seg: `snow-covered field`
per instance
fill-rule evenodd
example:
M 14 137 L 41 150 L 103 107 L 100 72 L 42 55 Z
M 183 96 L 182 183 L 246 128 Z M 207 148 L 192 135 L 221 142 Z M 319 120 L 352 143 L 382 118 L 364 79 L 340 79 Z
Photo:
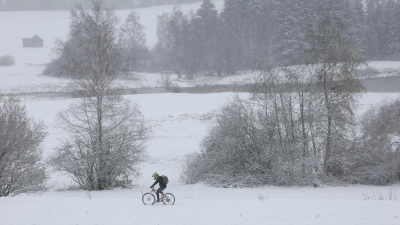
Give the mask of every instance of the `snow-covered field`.
M 153 130 L 152 138 L 148 144 L 146 161 L 140 165 L 142 174 L 133 189 L 121 189 L 106 191 L 79 191 L 67 190 L 72 184 L 71 179 L 64 174 L 51 172 L 49 182 L 50 190 L 44 193 L 24 194 L 14 197 L 0 198 L 0 225 L 78 225 L 175 224 L 286 224 L 300 225 L 313 224 L 400 225 L 400 185 L 387 187 L 377 186 L 321 187 L 264 187 L 244 189 L 228 189 L 207 187 L 201 184 L 191 185 L 183 185 L 179 179 L 183 158 L 186 154 L 200 151 L 200 142 L 213 122 L 214 115 L 233 93 L 212 94 L 146 94 L 125 96 L 140 105 L 142 113 Z M 11 67 L 0 67 L 0 94 L 66 91 L 68 80 L 48 77 L 41 75 L 46 63 L 51 59 L 50 52 L 54 38 L 65 38 L 68 32 L 69 12 L 63 11 L 49 12 L 0 12 L 0 56 L 10 53 L 16 60 L 16 65 Z M 44 120 L 49 134 L 44 143 L 45 157 L 49 156 L 55 149 L 64 133 L 55 127 L 55 116 L 60 110 L 65 109 L 72 99 L 38 99 L 22 98 L 32 118 Z M 157 205 L 145 206 L 141 200 L 142 191 L 148 191 L 153 181 L 150 176 L 155 171 L 169 176 L 170 182 L 167 192 L 174 193 L 177 202 L 172 206 Z M 137 9 L 146 28 L 148 45 L 152 46 L 156 41 L 155 33 L 156 15 L 166 11 L 171 11 L 172 6 L 159 6 L 149 8 Z M 182 87 L 209 84 L 225 84 L 249 82 L 252 74 L 244 72 L 234 76 L 210 79 L 200 78 L 191 81 L 174 79 L 174 84 Z M 366 93 L 361 100 L 358 110 L 358 115 L 385 99 L 392 99 L 400 97 L 400 93 Z M 128 87 L 158 87 L 160 78 L 159 74 L 138 74 L 133 80 L 120 80 Z M 45 39 L 45 47 L 41 49 L 25 49 L 21 47 L 23 38 L 33 36 L 35 33 Z M 381 76 L 385 76 L 387 70 L 399 72 L 400 62 L 370 62 L 370 66 L 382 71 Z M 185 12 L 196 9 L 201 3 L 182 5 Z M 129 10 L 121 10 L 116 13 L 124 20 L 128 14 Z M 217 0 L 217 8 L 222 8 L 223 0 Z M 388 200 L 391 193 L 398 200 Z M 380 195 L 385 200 L 379 200 Z
M 26 94 L 37 93 L 60 92 L 67 92 L 68 79 L 58 78 L 42 75 L 45 65 L 28 64 L 22 63 L 18 63 L 14 66 L 8 67 L 0 67 L 0 94 Z M 213 76 L 215 77 L 196 77 L 193 79 L 178 78 L 175 74 L 171 75 L 172 86 L 179 87 L 189 87 L 213 85 L 241 84 L 254 82 L 254 73 L 250 71 L 241 71 L 235 75 L 219 77 Z M 125 76 L 117 81 L 117 83 L 120 87 L 128 89 L 135 88 L 156 88 L 163 87 L 161 75 L 157 73 L 135 73 L 129 76 Z M 388 61 L 382 62 L 373 61 L 368 63 L 370 67 L 378 69 L 378 73 L 372 77 L 385 77 L 400 76 L 400 61 L 392 62 Z
M 16 225 L 35 224 L 39 225 L 70 224 L 88 225 L 103 224 L 217 224 L 330 224 L 391 225 L 400 224 L 400 185 L 387 187 L 377 186 L 324 187 L 320 188 L 306 187 L 265 187 L 246 189 L 228 189 L 207 187 L 203 185 L 184 185 L 178 180 L 184 154 L 200 151 L 199 144 L 211 125 L 213 116 L 233 93 L 219 93 L 217 94 L 155 94 L 126 96 L 131 100 L 140 105 L 142 112 L 153 129 L 153 137 L 148 144 L 148 159 L 141 166 L 142 175 L 133 189 L 122 189 L 106 191 L 57 191 L 69 187 L 72 183 L 66 175 L 56 173 L 51 175 L 49 183 L 51 190 L 44 193 L 19 195 L 13 198 L 0 198 L 0 225 Z M 56 113 L 67 107 L 71 99 L 58 100 L 28 101 L 24 102 L 31 116 L 44 120 L 48 127 L 49 135 L 44 142 L 46 157 L 52 152 L 63 133 L 55 128 L 54 120 Z M 145 206 L 141 200 L 141 191 L 146 192 L 153 181 L 150 175 L 156 171 L 169 176 L 170 182 L 167 191 L 176 195 L 176 204 L 172 206 L 157 205 Z M 358 112 L 363 113 L 370 107 L 385 99 L 399 97 L 400 93 L 389 94 L 369 93 L 362 98 Z M 398 200 L 378 200 L 381 195 L 388 199 L 391 192 Z M 377 200 L 373 199 L 366 200 L 366 196 L 375 196 Z

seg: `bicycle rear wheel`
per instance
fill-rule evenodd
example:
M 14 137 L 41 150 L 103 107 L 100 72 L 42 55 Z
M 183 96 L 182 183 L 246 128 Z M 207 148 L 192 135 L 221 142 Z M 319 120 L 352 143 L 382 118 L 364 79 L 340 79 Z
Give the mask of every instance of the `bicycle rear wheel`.
M 175 199 L 174 195 L 170 193 L 166 193 L 164 196 L 163 203 L 165 205 L 174 205 L 175 201 Z
M 153 205 L 155 201 L 155 199 L 154 195 L 153 195 L 150 193 L 146 193 L 142 196 L 142 200 L 145 205 Z

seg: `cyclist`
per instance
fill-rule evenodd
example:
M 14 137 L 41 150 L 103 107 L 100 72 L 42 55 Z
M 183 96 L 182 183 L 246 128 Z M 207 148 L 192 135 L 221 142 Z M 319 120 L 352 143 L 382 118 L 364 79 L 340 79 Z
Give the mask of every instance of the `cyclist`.
M 156 193 L 157 199 L 156 201 L 157 203 L 160 202 L 159 199 L 159 193 L 166 189 L 167 188 L 167 184 L 164 181 L 163 177 L 158 175 L 158 173 L 156 172 L 152 174 L 152 178 L 153 177 L 155 181 L 156 179 L 155 183 L 149 188 L 153 188 L 158 182 L 160 187 L 157 189 Z

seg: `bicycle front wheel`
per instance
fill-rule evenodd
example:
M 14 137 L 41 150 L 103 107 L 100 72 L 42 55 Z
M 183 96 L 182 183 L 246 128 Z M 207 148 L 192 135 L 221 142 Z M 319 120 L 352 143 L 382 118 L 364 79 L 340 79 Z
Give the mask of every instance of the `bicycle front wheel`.
M 145 205 L 153 205 L 155 201 L 155 199 L 154 195 L 153 195 L 150 193 L 146 193 L 142 196 L 142 200 Z
M 175 201 L 175 199 L 174 195 L 170 193 L 166 193 L 163 200 L 164 205 L 174 205 Z

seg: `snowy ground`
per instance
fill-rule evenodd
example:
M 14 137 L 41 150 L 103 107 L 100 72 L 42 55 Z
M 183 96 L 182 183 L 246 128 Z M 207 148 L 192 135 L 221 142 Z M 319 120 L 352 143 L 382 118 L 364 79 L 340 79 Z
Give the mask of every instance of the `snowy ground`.
M 22 63 L 18 63 L 14 66 L 8 67 L 0 67 L 0 94 L 17 94 L 57 92 L 67 92 L 68 79 L 56 78 L 42 75 L 45 65 L 28 64 Z M 171 75 L 172 86 L 181 87 L 190 87 L 210 85 L 242 84 L 254 82 L 254 73 L 250 71 L 242 71 L 235 75 L 219 77 L 202 76 L 191 79 L 179 78 L 174 74 Z M 161 80 L 161 75 L 157 73 L 136 73 L 124 77 L 118 80 L 118 85 L 126 89 L 137 88 L 152 88 L 163 87 Z M 371 77 L 376 78 L 400 76 L 400 62 L 386 62 L 369 62 L 369 67 L 378 69 L 378 74 Z
M 56 195 L 30 196 L 0 199 L 1 205 L 0 223 L 4 225 L 25 225 L 29 224 L 46 225 L 96 225 L 105 224 L 109 225 L 156 224 L 165 225 L 174 224 L 230 224 L 259 224 L 328 225 L 396 225 L 400 224 L 400 218 L 399 214 L 400 206 L 399 201 L 386 201 L 364 200 L 363 193 L 382 192 L 388 193 L 388 188 L 364 187 L 330 188 L 319 189 L 299 188 L 258 188 L 245 190 L 237 189 L 215 189 L 197 185 L 193 186 L 182 186 L 170 188 L 177 197 L 176 205 L 170 206 L 158 205 L 146 206 L 141 203 L 140 189 L 114 191 L 92 192 L 56 193 Z
M 144 115 L 153 129 L 153 137 L 148 144 L 148 159 L 141 166 L 142 175 L 134 188 L 108 191 L 56 191 L 70 187 L 72 183 L 68 177 L 59 173 L 52 174 L 49 183 L 52 187 L 50 191 L 39 194 L 20 195 L 13 198 L 0 198 L 0 225 L 8 225 L 35 224 L 39 225 L 70 224 L 88 225 L 103 224 L 220 224 L 330 224 L 391 225 L 400 224 L 400 185 L 387 187 L 377 186 L 325 187 L 321 188 L 303 187 L 264 187 L 248 189 L 228 189 L 207 187 L 200 184 L 194 185 L 182 185 L 179 178 L 183 155 L 199 151 L 199 144 L 212 123 L 213 115 L 233 93 L 219 93 L 217 94 L 155 94 L 126 96 L 131 100 L 139 104 Z M 63 133 L 55 128 L 54 120 L 56 113 L 67 107 L 71 99 L 63 100 L 25 101 L 29 114 L 37 119 L 43 119 L 48 127 L 49 135 L 44 142 L 46 157 L 53 151 Z M 145 206 L 141 201 L 141 191 L 146 192 L 153 181 L 150 175 L 156 171 L 169 176 L 170 184 L 167 190 L 176 196 L 176 204 L 172 206 L 157 205 Z M 383 100 L 400 97 L 400 93 L 369 93 L 364 95 L 359 108 L 359 114 Z M 388 200 L 391 193 L 396 196 L 397 200 Z M 381 194 L 387 200 L 378 200 Z

